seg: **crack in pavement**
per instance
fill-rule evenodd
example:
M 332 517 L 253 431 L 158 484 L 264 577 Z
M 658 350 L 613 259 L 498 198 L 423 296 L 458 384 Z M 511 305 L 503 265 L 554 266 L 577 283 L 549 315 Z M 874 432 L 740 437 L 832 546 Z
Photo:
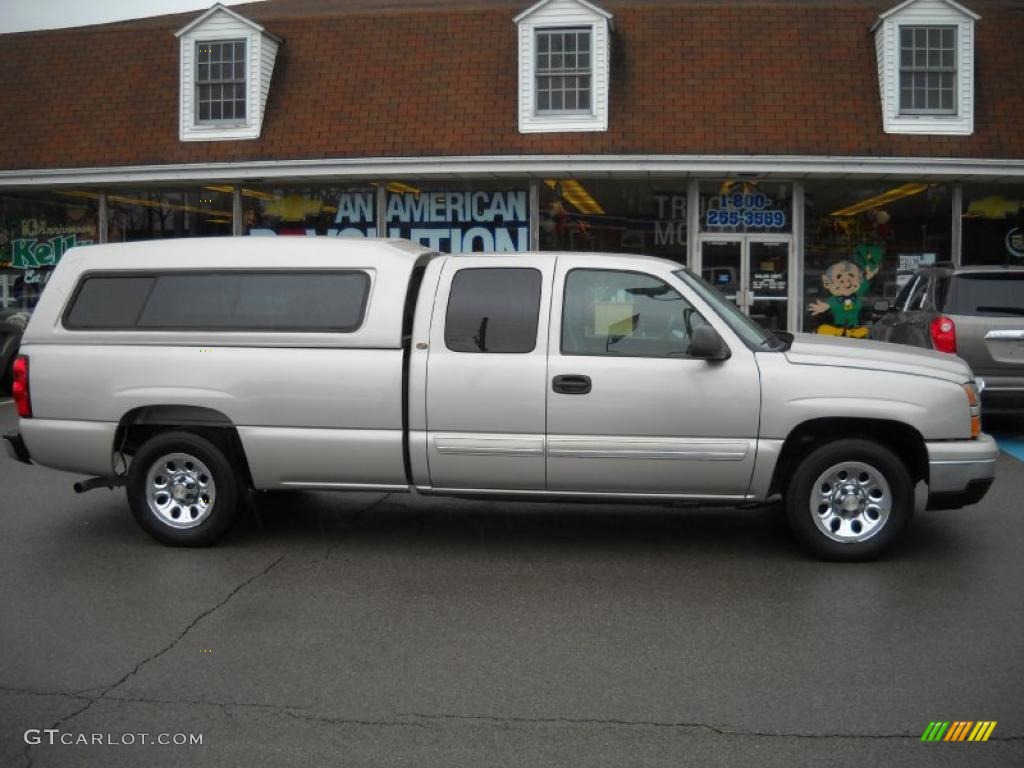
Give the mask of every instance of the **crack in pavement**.
M 58 697 L 84 700 L 92 698 L 83 694 L 85 692 L 74 691 L 70 692 L 66 691 L 45 691 L 28 688 L 17 688 L 4 686 L 0 686 L 0 694 L 30 695 L 44 697 Z M 89 689 L 93 691 L 99 689 Z
M 684 721 L 666 721 L 613 718 L 533 717 L 410 712 L 397 714 L 397 719 L 375 719 L 309 714 L 305 706 L 288 704 L 258 704 L 243 702 L 194 699 L 163 699 L 101 695 L 87 699 L 88 703 L 53 726 L 70 720 L 100 700 L 122 704 L 141 704 L 205 706 L 219 708 L 226 716 L 234 718 L 231 709 L 263 711 L 301 721 L 324 725 L 342 726 L 428 728 L 433 724 L 448 722 L 476 723 L 506 727 L 513 725 L 540 726 L 557 725 L 692 730 L 704 730 L 719 736 L 733 737 L 816 740 L 842 739 L 849 740 L 901 740 L 920 741 L 920 735 L 910 732 L 885 733 L 770 731 L 747 729 L 731 725 Z M 43 692 L 0 687 L 0 692 L 27 693 L 32 695 L 86 698 L 63 692 Z M 988 742 L 1024 742 L 1024 735 L 992 734 Z M 29 767 L 32 763 L 26 747 L 25 754 Z
M 282 708 L 279 713 L 294 719 L 302 721 L 333 725 L 351 725 L 377 727 L 405 727 L 428 728 L 426 724 L 408 720 L 369 720 L 350 718 L 309 715 L 300 715 Z
M 106 694 L 115 689 L 137 674 L 142 667 L 153 661 L 172 650 L 193 628 L 205 618 L 217 611 L 225 605 L 237 594 L 248 585 L 267 574 L 281 562 L 285 559 L 286 555 L 281 555 L 261 571 L 248 578 L 233 589 L 217 604 L 201 613 L 188 624 L 170 644 L 141 661 L 129 672 L 116 682 L 102 691 L 98 698 L 104 698 Z
M 666 721 L 560 717 L 538 718 L 507 716 L 468 715 L 442 713 L 433 714 L 419 713 L 406 713 L 407 717 L 429 720 L 448 720 L 493 723 L 497 724 L 578 725 L 604 725 L 634 727 L 692 729 L 704 729 L 718 735 L 732 736 L 805 739 L 905 739 L 920 740 L 920 734 L 907 732 L 882 734 L 827 732 L 823 733 L 749 730 L 725 724 L 715 725 L 707 723 L 679 721 Z M 1024 741 L 1024 735 L 1002 735 L 998 737 L 992 736 L 988 741 Z
M 108 697 L 109 693 L 133 677 L 146 665 L 174 649 L 188 633 L 204 619 L 226 605 L 234 596 L 251 583 L 264 576 L 285 559 L 286 555 L 281 555 L 262 570 L 244 581 L 231 590 L 220 602 L 196 616 L 178 635 L 173 641 L 160 650 L 143 659 L 131 670 L 114 683 L 102 688 L 93 688 L 84 690 L 100 690 L 99 694 L 91 697 L 73 696 L 73 698 L 86 699 L 85 705 L 51 724 L 49 729 L 56 729 L 77 717 L 92 707 L 97 701 L 112 700 L 117 697 Z M 34 764 L 30 754 L 31 745 L 27 745 L 23 753 L 29 768 Z
M 449 721 L 470 722 L 507 726 L 512 725 L 542 725 L 603 726 L 639 728 L 686 729 L 696 729 L 705 730 L 719 736 L 790 739 L 910 740 L 919 742 L 920 734 L 910 732 L 873 734 L 869 733 L 761 731 L 740 728 L 731 725 L 681 721 L 633 720 L 611 718 L 583 718 L 561 717 L 535 718 L 511 716 L 465 715 L 442 713 L 432 714 L 411 712 L 398 714 L 398 718 L 405 719 L 372 720 L 314 715 L 298 715 L 283 709 L 279 713 L 295 719 L 326 724 L 380 727 L 427 727 L 428 723 Z M 1024 740 L 1024 735 L 993 735 L 988 741 L 1016 742 Z

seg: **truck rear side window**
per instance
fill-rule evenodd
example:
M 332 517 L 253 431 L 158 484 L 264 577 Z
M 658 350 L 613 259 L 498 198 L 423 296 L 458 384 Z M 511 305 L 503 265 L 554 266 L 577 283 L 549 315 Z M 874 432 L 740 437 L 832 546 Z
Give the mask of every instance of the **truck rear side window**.
M 67 328 L 121 329 L 134 327 L 155 281 L 154 277 L 97 277 L 87 278 L 82 284 L 65 316 L 64 323 Z
M 448 349 L 457 352 L 482 353 L 527 353 L 533 351 L 536 345 L 542 279 L 539 270 L 528 268 L 467 268 L 457 272 L 452 283 L 445 324 L 445 343 Z
M 278 332 L 352 332 L 360 326 L 365 312 L 370 282 L 368 274 L 358 271 L 333 271 L 329 272 L 239 272 L 181 273 L 150 275 L 89 276 L 83 280 L 64 319 L 65 327 L 72 329 L 253 331 Z

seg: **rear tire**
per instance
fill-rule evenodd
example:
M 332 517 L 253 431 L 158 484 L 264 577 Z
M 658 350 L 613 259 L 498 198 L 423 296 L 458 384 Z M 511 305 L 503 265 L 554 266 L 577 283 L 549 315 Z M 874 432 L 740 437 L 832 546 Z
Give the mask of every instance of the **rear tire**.
M 871 440 L 850 438 L 832 441 L 813 450 L 800 461 L 789 483 L 785 501 L 788 522 L 797 540 L 815 557 L 833 561 L 863 561 L 877 558 L 891 548 L 910 520 L 914 506 L 914 486 L 909 472 L 903 462 L 888 448 Z
M 143 529 L 157 540 L 166 545 L 198 547 L 211 545 L 227 532 L 234 523 L 238 514 L 240 484 L 237 473 L 221 448 L 206 438 L 189 432 L 176 431 L 159 434 L 146 441 L 134 456 L 129 469 L 127 481 L 127 498 L 133 515 Z

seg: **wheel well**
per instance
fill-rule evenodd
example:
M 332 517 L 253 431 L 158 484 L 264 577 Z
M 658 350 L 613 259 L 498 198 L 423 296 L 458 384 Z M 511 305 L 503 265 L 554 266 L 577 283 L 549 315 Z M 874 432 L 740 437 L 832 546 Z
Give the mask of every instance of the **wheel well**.
M 861 438 L 874 441 L 890 449 L 904 462 L 914 482 L 921 480 L 928 481 L 928 454 L 923 437 L 917 430 L 906 424 L 897 421 L 855 418 L 824 418 L 805 422 L 796 427 L 786 438 L 773 474 L 769 495 L 784 492 L 787 479 L 805 455 L 815 448 L 832 440 L 842 438 Z
M 115 434 L 114 452 L 128 456 L 134 455 L 142 444 L 157 434 L 168 431 L 186 431 L 202 436 L 217 445 L 241 474 L 249 488 L 254 487 L 246 455 L 234 423 L 224 414 L 213 409 L 192 406 L 174 405 L 151 405 L 131 410 L 122 417 Z

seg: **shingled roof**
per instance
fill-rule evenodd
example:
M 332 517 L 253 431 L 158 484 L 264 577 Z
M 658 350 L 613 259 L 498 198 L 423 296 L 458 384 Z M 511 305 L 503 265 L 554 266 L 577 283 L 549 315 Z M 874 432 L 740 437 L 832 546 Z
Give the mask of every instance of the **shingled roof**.
M 0 36 L 0 71 L 5 89 L 0 104 L 0 169 L 83 168 L 249 160 L 543 154 L 774 155 L 1024 158 L 1024 99 L 1021 94 L 1024 53 L 1024 5 L 1016 0 L 974 0 L 968 5 L 983 17 L 977 26 L 975 134 L 971 136 L 896 136 L 882 133 L 874 41 L 869 28 L 894 0 L 742 0 L 726 3 L 689 0 L 598 2 L 614 16 L 610 126 L 608 132 L 522 135 L 517 130 L 515 17 L 532 3 L 503 0 L 270 0 L 232 8 L 284 39 L 275 68 L 261 139 L 246 141 L 183 143 L 178 140 L 178 43 L 174 34 L 200 12 L 128 22 Z

